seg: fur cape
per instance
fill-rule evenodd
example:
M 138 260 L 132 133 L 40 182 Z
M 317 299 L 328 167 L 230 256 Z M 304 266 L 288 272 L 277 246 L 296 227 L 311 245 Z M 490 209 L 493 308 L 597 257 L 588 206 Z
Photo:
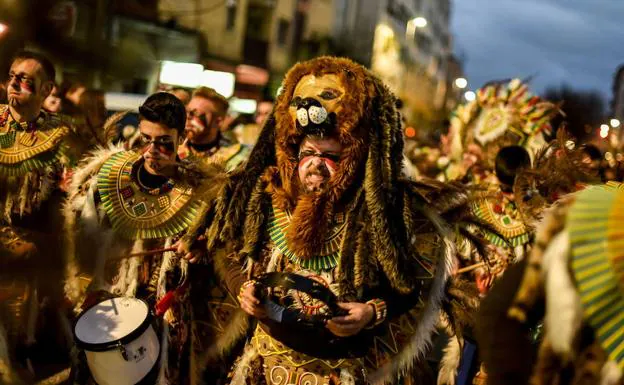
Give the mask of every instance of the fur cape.
M 234 171 L 224 183 L 216 200 L 209 206 L 183 240 L 189 245 L 200 235 L 206 235 L 208 253 L 221 277 L 225 278 L 225 267 L 233 260 L 239 264 L 260 263 L 261 252 L 267 243 L 266 232 L 271 204 L 292 212 L 291 233 L 286 235 L 289 248 L 302 257 L 311 256 L 317 251 L 329 220 L 336 209 L 343 209 L 348 224 L 341 249 L 339 288 L 341 299 L 359 300 L 365 285 L 385 279 L 397 293 L 421 295 L 426 308 L 409 342 L 389 364 L 379 369 L 371 378 L 374 383 L 393 382 L 398 374 L 409 370 L 427 351 L 445 297 L 446 283 L 451 273 L 455 258 L 454 234 L 458 229 L 476 221 L 471 215 L 468 206 L 471 198 L 464 186 L 428 181 L 412 182 L 402 175 L 403 137 L 395 97 L 379 79 L 363 67 L 347 59 L 322 57 L 293 66 L 286 76 L 275 107 L 266 122 L 246 165 Z M 338 118 L 339 138 L 343 148 L 339 170 L 331 177 L 328 190 L 316 194 L 299 195 L 297 184 L 297 150 L 305 135 L 298 131 L 287 111 L 295 88 L 301 77 L 308 75 L 335 74 L 341 78 L 346 88 L 343 110 Z M 437 255 L 434 278 L 431 287 L 421 293 L 417 270 L 422 254 Z M 240 323 L 232 323 L 231 329 L 244 330 Z M 432 245 L 428 251 L 422 251 L 423 245 Z M 221 346 L 216 350 L 227 351 L 229 346 Z M 233 345 L 236 339 L 232 338 L 227 343 Z

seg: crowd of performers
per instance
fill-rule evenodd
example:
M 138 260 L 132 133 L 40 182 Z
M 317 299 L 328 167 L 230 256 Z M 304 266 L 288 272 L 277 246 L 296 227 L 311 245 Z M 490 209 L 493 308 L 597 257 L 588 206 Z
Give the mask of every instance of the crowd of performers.
M 220 130 L 229 107 L 226 99 L 206 86 L 189 95 L 161 92 L 150 95 L 140 107 L 138 132 L 127 135 L 97 135 L 89 140 L 69 117 L 41 108 L 54 88 L 54 66 L 42 55 L 24 51 L 13 59 L 6 88 L 8 103 L 0 107 L 0 383 L 129 384 L 133 383 L 184 384 L 349 385 L 374 384 L 624 384 L 624 316 L 621 211 L 624 192 L 617 183 L 603 184 L 591 151 L 559 130 L 555 135 L 550 121 L 560 113 L 558 105 L 536 96 L 519 80 L 489 84 L 477 92 L 477 98 L 455 110 L 438 150 L 405 149 L 398 100 L 373 73 L 346 58 L 322 57 L 296 64 L 284 78 L 279 96 L 250 145 L 226 141 Z M 144 303 L 150 311 L 123 319 L 124 305 Z M 155 332 L 157 342 L 136 347 L 147 326 Z M 425 168 L 410 168 L 405 156 L 419 151 Z M 124 114 L 116 114 L 101 129 L 113 133 Z M 136 377 L 136 368 L 148 362 L 148 370 Z M 439 358 L 434 347 L 444 345 Z

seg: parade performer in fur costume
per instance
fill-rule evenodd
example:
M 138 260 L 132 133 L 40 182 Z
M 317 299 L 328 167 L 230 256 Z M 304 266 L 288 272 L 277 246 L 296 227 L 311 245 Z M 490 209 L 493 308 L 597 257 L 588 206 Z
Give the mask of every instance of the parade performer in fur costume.
M 564 198 L 559 204 L 550 210 L 538 227 L 536 243 L 525 265 L 513 275 L 503 277 L 501 286 L 496 286 L 492 292 L 497 297 L 485 301 L 480 316 L 480 339 L 487 348 L 484 356 L 488 369 L 492 375 L 492 384 L 622 384 L 624 339 L 621 264 L 622 246 L 621 242 L 622 204 L 624 189 L 618 184 L 602 186 L 594 186 Z M 538 353 L 527 354 L 521 365 L 510 365 L 508 352 L 526 350 L 527 330 L 543 319 L 544 333 Z M 496 339 L 490 335 L 493 328 L 502 331 Z
M 76 170 L 64 211 L 65 217 L 67 278 L 65 287 L 67 296 L 77 308 L 85 308 L 94 302 L 90 297 L 105 292 L 115 296 L 140 297 L 156 308 L 156 314 L 163 314 L 159 382 L 182 383 L 185 376 L 185 345 L 188 339 L 187 272 L 188 264 L 170 251 L 158 251 L 171 247 L 193 221 L 202 204 L 200 200 L 194 199 L 194 194 L 207 195 L 210 188 L 209 181 L 218 168 L 212 170 L 205 164 L 180 163 L 176 155 L 179 137 L 184 130 L 186 114 L 182 103 L 170 93 L 157 93 L 150 96 L 140 108 L 140 151 L 124 151 L 120 148 L 100 149 Z M 145 255 L 128 257 L 137 253 Z
M 70 127 L 66 126 L 56 115 L 42 111 L 42 104 L 53 88 L 55 74 L 53 65 L 43 56 L 29 52 L 22 52 L 15 57 L 10 69 L 8 87 L 8 105 L 0 105 L 0 268 L 0 383 L 12 383 L 19 376 L 13 372 L 11 359 L 15 359 L 15 349 L 32 347 L 35 342 L 35 328 L 41 299 L 45 294 L 53 308 L 57 306 L 62 297 L 59 283 L 62 277 L 61 256 L 54 252 L 60 248 L 59 242 L 60 234 L 55 232 L 62 223 L 57 213 L 62 197 L 62 183 L 76 157 L 76 142 L 72 140 Z
M 455 253 L 452 225 L 460 227 L 465 219 L 467 194 L 456 186 L 409 181 L 402 175 L 403 139 L 394 95 L 372 73 L 347 59 L 323 57 L 295 65 L 286 76 L 274 112 L 270 115 L 245 167 L 234 172 L 227 180 L 214 204 L 206 209 L 195 229 L 184 237 L 179 252 L 193 250 L 194 239 L 201 235 L 207 237 L 207 262 L 213 263 L 220 278 L 238 299 L 241 309 L 222 325 L 223 331 L 204 354 L 198 367 L 209 366 L 212 359 L 230 351 L 245 335 L 250 326 L 252 335 L 231 373 L 232 384 L 372 384 L 395 383 L 402 374 L 407 383 L 426 383 L 428 366 L 424 358 L 445 300 Z M 298 289 L 286 289 L 283 285 L 295 285 Z M 268 282 L 269 277 L 282 283 Z

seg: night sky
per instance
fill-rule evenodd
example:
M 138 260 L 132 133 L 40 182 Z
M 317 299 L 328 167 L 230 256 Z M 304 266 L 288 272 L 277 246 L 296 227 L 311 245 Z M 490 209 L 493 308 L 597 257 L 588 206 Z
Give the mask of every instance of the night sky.
M 452 26 L 455 53 L 464 58 L 464 70 L 472 90 L 491 80 L 515 77 L 524 78 L 532 76 L 531 87 L 536 93 L 541 93 L 547 86 L 558 86 L 564 83 L 581 90 L 595 90 L 601 93 L 606 101 L 610 100 L 613 75 L 617 67 L 624 62 L 624 0 L 453 0 Z

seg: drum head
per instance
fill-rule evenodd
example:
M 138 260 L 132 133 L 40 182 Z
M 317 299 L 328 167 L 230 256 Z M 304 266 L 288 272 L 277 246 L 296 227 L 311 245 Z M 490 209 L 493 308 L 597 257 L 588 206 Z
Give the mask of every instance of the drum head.
M 105 349 L 119 341 L 123 343 L 125 339 L 143 332 L 148 325 L 149 327 L 150 314 L 148 306 L 145 302 L 139 299 L 130 297 L 118 297 L 105 300 L 90 308 L 80 315 L 74 327 L 74 332 L 77 342 L 85 348 L 89 350 L 98 350 Z

